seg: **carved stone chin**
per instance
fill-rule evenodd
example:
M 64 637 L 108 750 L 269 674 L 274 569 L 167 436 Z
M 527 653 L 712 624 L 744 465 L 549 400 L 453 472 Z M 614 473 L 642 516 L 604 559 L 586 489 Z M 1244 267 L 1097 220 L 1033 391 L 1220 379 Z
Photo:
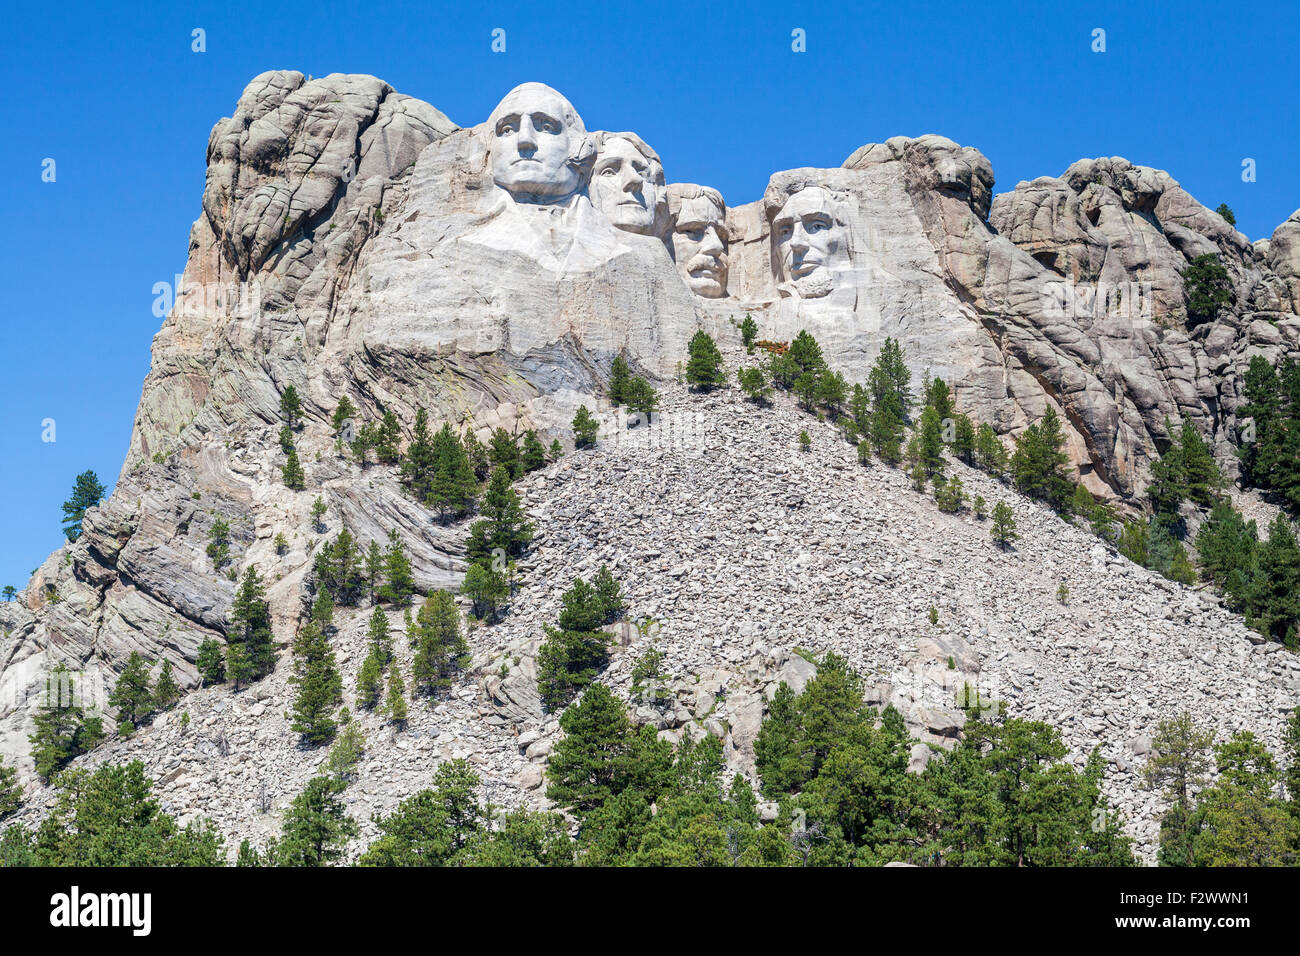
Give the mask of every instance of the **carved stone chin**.
M 679 273 L 693 293 L 705 298 L 721 298 L 727 296 L 728 266 L 727 251 L 728 239 L 725 221 L 726 208 L 721 194 L 711 188 L 689 184 L 673 184 L 668 187 L 669 206 L 672 214 L 671 246 Z
M 510 193 L 517 203 L 548 204 L 567 200 L 584 185 L 593 150 L 581 119 L 567 99 L 557 91 L 541 83 L 524 83 L 508 93 L 493 111 L 487 125 L 490 166 L 495 184 Z

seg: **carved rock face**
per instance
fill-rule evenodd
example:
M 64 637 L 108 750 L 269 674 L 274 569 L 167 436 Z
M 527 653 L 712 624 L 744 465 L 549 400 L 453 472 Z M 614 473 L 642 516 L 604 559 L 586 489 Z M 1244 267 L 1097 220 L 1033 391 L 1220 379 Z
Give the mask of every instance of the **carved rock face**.
M 592 202 L 616 228 L 643 235 L 662 235 L 667 213 L 666 190 L 662 165 L 648 148 L 642 149 L 631 137 L 622 133 L 606 136 L 594 163 L 589 193 Z
M 590 155 L 590 146 L 583 123 L 568 100 L 556 91 L 540 83 L 527 83 L 513 89 L 493 111 L 488 122 L 492 174 L 495 184 L 510 192 L 516 201 L 546 204 L 565 200 L 582 186 L 583 161 Z
M 670 189 L 670 204 L 673 209 L 673 227 L 671 242 L 678 270 L 690 289 L 697 295 L 707 298 L 721 298 L 727 294 L 728 263 L 727 258 L 727 234 L 725 222 L 725 206 L 720 195 L 713 190 L 695 186 L 674 184 Z
M 833 287 L 832 263 L 844 248 L 846 238 L 843 226 L 834 215 L 830 193 L 819 186 L 809 186 L 793 194 L 773 218 L 772 237 L 781 267 L 783 280 L 793 285 L 800 298 L 811 298 L 826 295 Z

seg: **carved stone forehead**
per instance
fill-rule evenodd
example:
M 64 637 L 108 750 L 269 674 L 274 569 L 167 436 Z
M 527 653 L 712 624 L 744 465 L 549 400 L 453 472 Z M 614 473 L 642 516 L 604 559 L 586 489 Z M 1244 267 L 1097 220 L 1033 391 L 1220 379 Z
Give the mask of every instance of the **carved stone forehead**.
M 643 141 L 637 134 L 630 132 L 601 132 L 596 135 L 598 153 L 612 152 L 617 148 L 625 151 L 629 147 L 647 161 L 655 181 L 662 184 L 664 180 L 662 163 L 656 151 Z
M 776 214 L 776 220 L 787 219 L 819 212 L 835 217 L 833 198 L 829 191 L 819 186 L 808 186 L 789 196 Z
M 681 218 L 684 209 L 686 215 L 698 215 L 707 220 L 721 219 L 725 215 L 726 205 L 721 193 L 710 187 L 684 183 L 673 183 L 668 186 L 667 194 L 671 213 L 675 218 Z
M 567 128 L 585 134 L 585 126 L 571 103 L 555 89 L 539 82 L 529 82 L 517 86 L 504 97 L 492 112 L 488 120 L 489 128 L 493 128 L 502 116 L 520 113 L 542 112 L 559 118 Z

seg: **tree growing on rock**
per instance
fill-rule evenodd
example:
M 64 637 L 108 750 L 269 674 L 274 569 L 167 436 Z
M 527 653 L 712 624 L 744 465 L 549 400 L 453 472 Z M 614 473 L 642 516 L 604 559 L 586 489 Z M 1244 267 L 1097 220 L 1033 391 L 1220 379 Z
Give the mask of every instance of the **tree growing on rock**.
M 280 406 L 281 415 L 288 427 L 296 429 L 301 424 L 302 403 L 295 387 L 291 384 L 286 386 L 281 395 Z
M 93 749 L 104 739 L 102 718 L 93 712 L 88 713 L 77 701 L 75 682 L 66 664 L 60 662 L 52 670 L 46 681 L 44 693 L 40 707 L 33 719 L 34 728 L 29 740 L 36 773 L 46 782 L 74 758 Z
M 725 384 L 726 376 L 722 355 L 713 338 L 701 329 L 696 331 L 688 344 L 689 357 L 685 373 L 688 384 L 699 389 L 707 391 Z
M 992 514 L 991 537 L 998 547 L 1004 550 L 1011 546 L 1013 542 L 1019 538 L 1012 509 L 1002 500 L 995 504 Z
M 658 393 L 649 383 L 646 379 L 638 376 L 631 381 L 628 386 L 627 404 L 632 410 L 645 416 L 647 423 L 651 421 L 654 413 L 659 409 L 659 398 Z
M 631 381 L 630 369 L 622 354 L 615 356 L 612 363 L 608 391 L 608 397 L 611 403 L 617 406 L 629 404 L 630 395 L 628 391 Z
M 511 486 L 510 473 L 505 467 L 498 467 L 493 473 L 480 507 L 481 519 L 472 525 L 467 545 L 467 555 L 472 562 L 491 562 L 497 549 L 511 557 L 521 555 L 532 540 L 533 532 L 531 523 L 526 519 L 520 498 Z
M 333 651 L 318 624 L 312 620 L 302 627 L 294 643 L 294 674 L 289 681 L 298 688 L 292 711 L 291 729 L 300 735 L 307 746 L 316 746 L 332 739 L 337 729 L 333 711 L 342 700 L 342 682 L 337 670 Z
M 1180 274 L 1184 284 L 1184 294 L 1186 298 L 1189 326 L 1213 320 L 1220 310 L 1232 301 L 1232 284 L 1228 273 L 1217 254 L 1197 255 Z
M 754 344 L 758 329 L 756 323 L 751 314 L 746 313 L 744 320 L 740 324 L 740 330 L 742 338 L 742 343 L 749 354 L 753 353 Z
M 270 609 L 265 597 L 265 588 L 255 566 L 249 565 L 231 607 L 228 617 L 227 644 L 227 675 L 238 684 L 246 680 L 259 678 L 271 672 L 275 665 L 275 651 L 270 619 Z M 242 669 L 238 672 L 229 664 L 230 647 L 241 647 L 246 653 L 246 671 Z
M 150 682 L 147 664 L 138 651 L 132 651 L 108 699 L 109 705 L 115 708 L 118 721 L 118 733 L 128 737 L 153 711 L 154 697 Z
M 200 677 L 202 686 L 222 683 L 225 679 L 225 672 L 223 654 L 221 645 L 215 638 L 206 638 L 200 643 L 195 665 Z
M 599 426 L 597 421 L 584 404 L 579 408 L 572 422 L 575 444 L 576 448 L 584 448 L 593 446 L 597 438 Z
M 341 795 L 346 788 L 346 782 L 331 776 L 318 776 L 309 780 L 302 793 L 294 799 L 284 819 L 275 862 L 281 866 L 314 867 L 324 866 L 341 859 L 347 842 L 359 832 L 357 824 L 347 813 Z
M 301 491 L 305 489 L 305 475 L 298 456 L 296 450 L 291 450 L 288 454 L 285 464 L 282 468 L 282 477 L 284 485 L 292 491 Z
M 538 652 L 538 687 L 543 703 L 552 711 L 560 709 L 591 683 L 608 662 L 609 635 L 603 630 L 609 611 L 598 590 L 580 578 L 575 578 L 571 587 L 562 597 L 562 609 L 558 619 L 558 627 L 545 627 L 546 636 Z
M 61 506 L 63 514 L 63 531 L 68 541 L 75 541 L 81 534 L 83 518 L 87 509 L 98 505 L 105 496 L 106 491 L 93 470 L 87 470 L 76 477 L 72 494 Z

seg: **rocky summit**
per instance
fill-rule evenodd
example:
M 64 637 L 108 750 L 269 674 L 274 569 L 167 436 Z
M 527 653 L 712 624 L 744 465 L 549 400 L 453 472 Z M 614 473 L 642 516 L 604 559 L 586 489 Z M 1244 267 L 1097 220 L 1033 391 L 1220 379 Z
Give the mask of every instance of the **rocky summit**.
M 349 454 L 356 424 L 394 419 L 407 445 L 418 414 L 486 443 L 498 429 L 560 442 L 564 455 L 516 481 L 536 536 L 516 564 L 516 590 L 499 622 L 465 622 L 471 665 L 431 706 L 414 702 L 404 729 L 361 713 L 369 744 L 346 797 L 361 828 L 348 850 L 355 857 L 377 834 L 372 818 L 425 786 L 436 763 L 467 758 L 494 805 L 545 808 L 544 761 L 563 734 L 538 691 L 538 650 L 571 582 L 608 565 L 623 586 L 628 617 L 609 626 L 612 654 L 599 679 L 666 739 L 719 737 L 728 768 L 754 778 L 756 735 L 781 682 L 800 691 L 834 651 L 866 679 L 868 704 L 897 707 L 909 728 L 913 771 L 963 736 L 963 692 L 1059 728 L 1076 767 L 1098 746 L 1108 766 L 1104 787 L 1144 860 L 1153 861 L 1165 800 L 1141 778 L 1157 722 L 1186 709 L 1221 737 L 1248 729 L 1277 754 L 1300 688 L 1296 656 L 1247 627 L 1209 588 L 1179 585 L 1120 556 L 1113 546 L 983 472 L 949 459 L 969 495 L 1010 505 L 1020 537 L 1009 549 L 993 544 L 987 517 L 939 511 L 900 468 L 862 460 L 837 426 L 782 395 L 757 405 L 733 386 L 703 392 L 683 385 L 691 338 L 703 330 L 719 345 L 730 377 L 755 361 L 742 343 L 741 320 L 778 353 L 803 330 L 815 337 L 830 368 L 862 383 L 889 339 L 899 344 L 914 382 L 944 380 L 955 408 L 1010 441 L 1051 411 L 1060 417 L 1072 479 L 1122 512 L 1134 513 L 1175 428 L 1194 425 L 1229 478 L 1236 476 L 1248 362 L 1300 356 L 1300 212 L 1253 244 L 1164 173 L 1117 157 L 1088 159 L 995 196 L 993 167 L 978 151 L 933 134 L 861 146 L 838 168 L 776 171 L 760 200 L 735 207 L 710 186 L 672 182 L 659 155 L 634 132 L 589 131 L 563 94 L 535 82 L 511 90 L 486 120 L 470 128 L 366 75 L 259 75 L 209 137 L 207 178 L 181 287 L 154 344 L 127 456 L 111 497 L 86 512 L 79 537 L 47 558 L 15 602 L 0 603 L 0 751 L 32 785 L 19 823 L 40 819 L 55 795 L 35 780 L 28 739 L 50 669 L 62 662 L 102 701 L 133 655 L 170 663 L 185 693 L 177 707 L 77 758 L 77 767 L 141 759 L 165 808 L 183 822 L 203 815 L 232 837 L 264 842 L 326 756 L 290 730 L 292 643 L 308 618 L 321 550 L 345 528 L 363 549 L 401 536 L 418 593 L 462 587 L 471 516 L 450 520 L 408 493 L 399 465 Z M 253 566 L 265 582 L 278 665 L 248 687 L 198 686 L 200 644 L 226 641 L 240 577 Z M 369 606 L 337 608 L 331 642 L 349 702 L 366 652 Z M 617 355 L 660 391 L 649 422 L 605 400 Z M 1189 299 L 1183 272 L 1207 254 L 1225 267 L 1224 302 L 1207 315 Z M 633 663 L 652 646 L 664 653 L 661 692 L 649 703 L 633 687 Z M 303 480 L 286 484 L 283 399 L 290 386 L 302 405 L 292 444 Z M 575 448 L 572 420 L 581 405 L 599 413 L 595 448 Z M 412 663 L 399 612 L 391 615 L 399 662 Z M 208 545 L 220 536 L 229 550 L 218 568 Z M 1274 506 L 1246 494 L 1244 503 L 1265 518 Z

